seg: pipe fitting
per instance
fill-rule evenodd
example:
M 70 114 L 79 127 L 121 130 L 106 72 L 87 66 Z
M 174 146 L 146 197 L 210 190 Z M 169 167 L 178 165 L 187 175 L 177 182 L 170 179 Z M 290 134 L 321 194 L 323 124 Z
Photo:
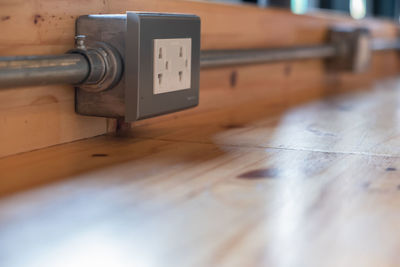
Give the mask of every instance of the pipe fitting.
M 86 58 L 89 64 L 89 73 L 83 82 L 75 85 L 86 92 L 100 92 L 111 88 L 119 82 L 121 78 L 123 70 L 123 66 L 121 57 L 117 50 L 110 45 L 103 42 L 96 42 L 88 40 L 85 35 L 79 35 L 75 37 L 76 43 L 75 42 L 76 48 L 67 52 L 71 54 L 81 54 Z

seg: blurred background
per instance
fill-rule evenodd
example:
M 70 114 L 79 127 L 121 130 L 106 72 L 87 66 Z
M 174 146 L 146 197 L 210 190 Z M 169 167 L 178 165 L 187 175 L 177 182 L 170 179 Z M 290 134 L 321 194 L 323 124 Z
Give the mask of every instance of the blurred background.
M 287 8 L 298 14 L 302 14 L 313 9 L 324 9 L 350 15 L 356 19 L 361 19 L 367 17 L 377 17 L 399 20 L 400 10 L 400 0 L 324 0 L 210 0 L 208 1 L 235 3 L 249 3 L 263 7 L 273 6 Z

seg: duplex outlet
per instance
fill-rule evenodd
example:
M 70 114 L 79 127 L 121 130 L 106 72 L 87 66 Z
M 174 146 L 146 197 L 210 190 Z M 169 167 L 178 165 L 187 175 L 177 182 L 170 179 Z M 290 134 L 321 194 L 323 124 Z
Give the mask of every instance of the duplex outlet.
M 191 62 L 192 40 L 191 38 L 180 38 L 176 39 L 154 39 L 154 52 L 153 59 L 154 57 L 153 70 L 153 90 L 154 94 L 159 94 L 188 89 L 191 87 Z

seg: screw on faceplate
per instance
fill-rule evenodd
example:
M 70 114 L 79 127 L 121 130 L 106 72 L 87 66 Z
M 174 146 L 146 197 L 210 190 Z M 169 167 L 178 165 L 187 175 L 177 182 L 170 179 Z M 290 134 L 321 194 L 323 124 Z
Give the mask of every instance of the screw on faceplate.
M 75 36 L 75 46 L 78 50 L 79 49 L 85 50 L 86 48 L 85 44 L 86 36 L 84 35 L 79 35 Z

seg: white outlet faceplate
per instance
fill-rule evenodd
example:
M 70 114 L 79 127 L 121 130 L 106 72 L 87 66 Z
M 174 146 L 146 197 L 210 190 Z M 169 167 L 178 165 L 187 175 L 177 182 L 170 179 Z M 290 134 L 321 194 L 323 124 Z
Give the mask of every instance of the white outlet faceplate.
M 190 89 L 191 85 L 191 62 L 192 42 L 192 38 L 180 38 L 178 39 L 154 39 L 154 52 L 153 91 L 154 94 L 159 94 L 176 91 L 187 89 Z

